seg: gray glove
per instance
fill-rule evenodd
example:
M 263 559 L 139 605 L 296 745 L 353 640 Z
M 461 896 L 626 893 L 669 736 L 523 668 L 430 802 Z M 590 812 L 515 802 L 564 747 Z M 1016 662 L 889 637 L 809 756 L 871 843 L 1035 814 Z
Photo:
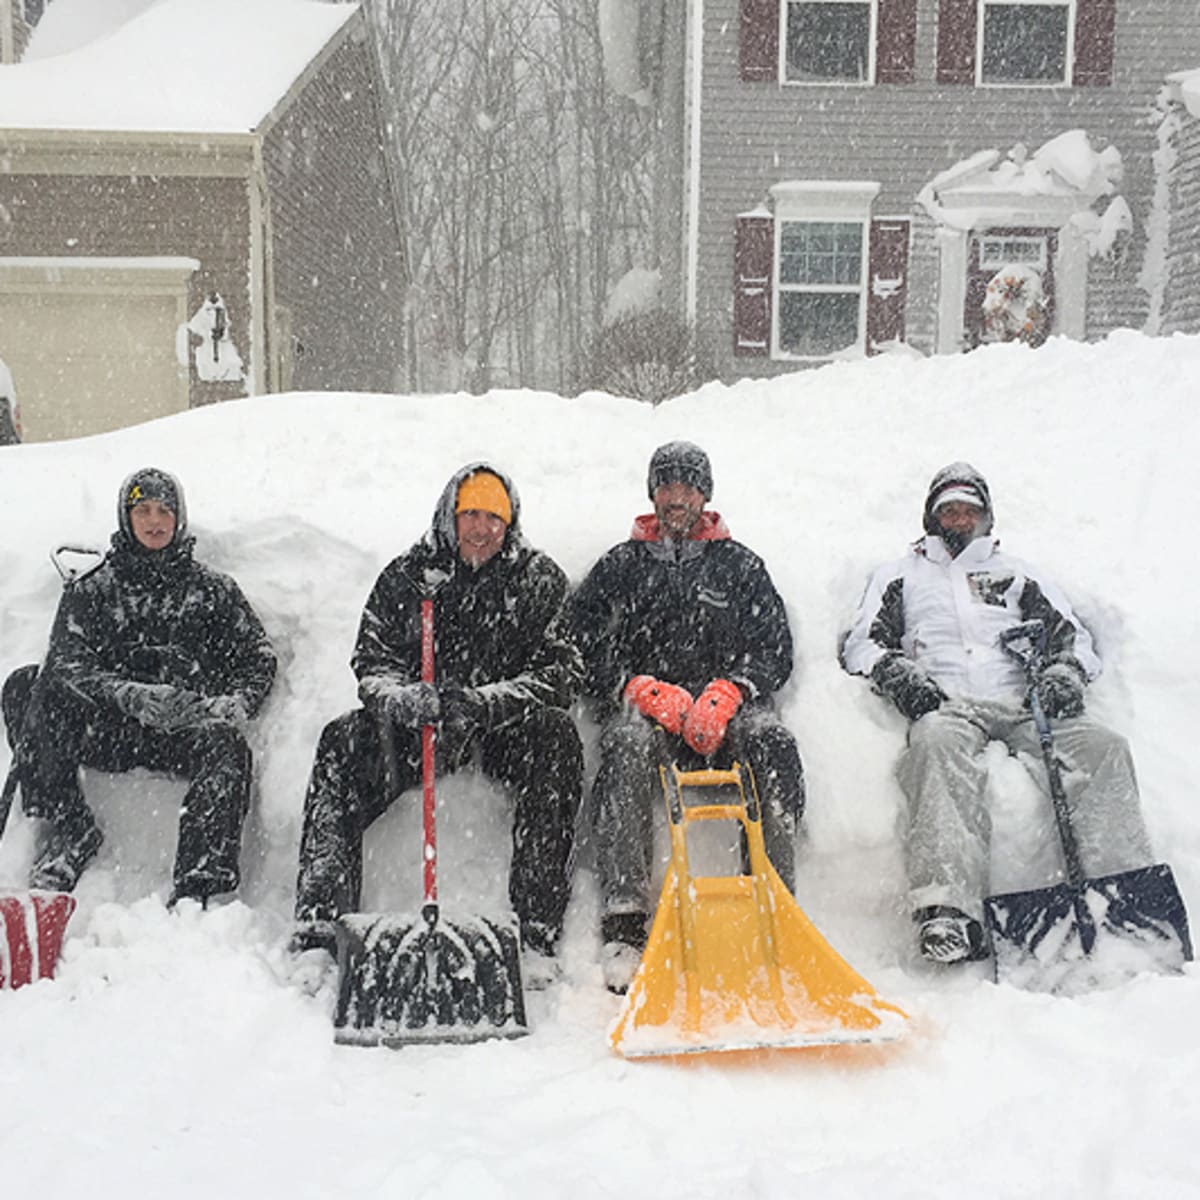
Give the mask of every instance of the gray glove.
M 387 682 L 378 684 L 370 690 L 383 713 L 391 723 L 402 728 L 414 728 L 434 723 L 440 714 L 440 704 L 437 689 L 433 684 L 424 682 L 400 683 Z
M 240 696 L 233 694 L 210 697 L 201 702 L 208 719 L 213 722 L 229 723 L 243 730 L 250 720 L 246 704 Z
M 877 691 L 888 698 L 907 719 L 915 721 L 925 714 L 936 710 L 947 697 L 944 691 L 928 674 L 909 658 L 898 652 L 892 652 L 880 659 L 871 672 L 871 679 Z
M 169 732 L 203 723 L 206 715 L 205 702 L 196 692 L 166 684 L 155 684 L 126 681 L 117 685 L 114 691 L 115 702 L 121 711 L 148 728 L 164 732 Z
M 1085 678 L 1082 667 L 1077 667 L 1066 661 L 1057 661 L 1049 664 L 1038 674 L 1035 685 L 1044 713 L 1051 718 L 1068 718 L 1080 716 L 1084 710 Z

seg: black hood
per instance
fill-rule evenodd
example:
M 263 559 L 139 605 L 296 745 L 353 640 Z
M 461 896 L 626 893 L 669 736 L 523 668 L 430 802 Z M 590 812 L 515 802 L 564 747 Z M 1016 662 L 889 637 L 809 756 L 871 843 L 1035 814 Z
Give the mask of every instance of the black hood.
M 459 488 L 466 479 L 477 472 L 486 471 L 496 476 L 506 488 L 512 508 L 512 518 L 506 533 L 501 555 L 509 557 L 525 543 L 520 528 L 520 500 L 514 485 L 506 473 L 486 461 L 478 461 L 460 468 L 446 484 L 435 508 L 431 527 L 426 537 L 427 542 L 442 554 L 458 555 L 458 542 L 456 520 L 456 507 Z
M 152 466 L 133 471 L 122 483 L 118 494 L 117 505 L 118 534 L 113 537 L 114 544 L 121 542 L 132 548 L 140 546 L 133 533 L 129 515 L 130 508 L 142 499 L 154 499 L 160 501 L 176 514 L 176 529 L 170 546 L 181 545 L 187 541 L 187 510 L 184 492 L 177 478 L 164 470 Z
M 988 484 L 982 474 L 968 463 L 960 461 L 945 466 L 936 473 L 931 481 L 924 504 L 923 527 L 926 534 L 940 537 L 944 534 L 934 516 L 934 506 L 942 494 L 956 486 L 966 489 L 977 497 L 976 501 L 984 511 L 975 537 L 991 534 L 994 522 L 994 513 Z

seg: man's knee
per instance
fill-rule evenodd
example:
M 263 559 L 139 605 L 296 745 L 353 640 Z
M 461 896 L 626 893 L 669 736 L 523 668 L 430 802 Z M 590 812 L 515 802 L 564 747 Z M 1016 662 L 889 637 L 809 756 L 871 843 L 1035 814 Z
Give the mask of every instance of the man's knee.
M 640 714 L 623 712 L 606 722 L 601 732 L 599 747 L 601 763 L 618 762 L 642 762 L 650 760 L 654 747 L 654 726 Z
M 949 752 L 969 745 L 969 739 L 966 735 L 960 718 L 936 710 L 924 715 L 910 725 L 908 733 L 908 749 L 910 753 L 921 754 Z
M 17 668 L 5 679 L 0 696 L 0 710 L 2 710 L 9 746 L 14 749 L 21 735 L 33 688 L 39 673 L 39 665 L 33 664 Z

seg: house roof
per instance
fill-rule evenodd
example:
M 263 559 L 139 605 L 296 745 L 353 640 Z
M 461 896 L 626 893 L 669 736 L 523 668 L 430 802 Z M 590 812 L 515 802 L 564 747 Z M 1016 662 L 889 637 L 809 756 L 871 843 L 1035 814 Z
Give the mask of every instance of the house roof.
M 303 0 L 160 0 L 113 31 L 69 53 L 0 67 L 0 126 L 12 129 L 48 130 L 243 133 L 252 132 L 272 112 L 309 65 L 358 10 L 359 5 Z

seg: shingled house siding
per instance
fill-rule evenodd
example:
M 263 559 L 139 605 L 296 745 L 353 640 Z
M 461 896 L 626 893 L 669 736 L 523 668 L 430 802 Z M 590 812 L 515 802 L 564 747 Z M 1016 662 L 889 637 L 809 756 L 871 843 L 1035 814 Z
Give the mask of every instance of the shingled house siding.
M 350 37 L 337 49 L 264 139 L 264 162 L 271 200 L 275 300 L 290 311 L 295 350 L 291 383 L 295 389 L 391 390 L 401 361 L 403 287 L 402 259 L 393 205 L 380 144 L 380 128 L 366 43 Z
M 740 39 L 742 0 L 704 0 L 701 111 L 695 293 L 698 333 L 715 354 L 722 378 L 771 375 L 795 369 L 794 363 L 734 355 L 734 237 L 737 217 L 768 199 L 770 186 L 785 180 L 875 180 L 881 185 L 872 214 L 920 214 L 915 196 L 934 176 L 979 151 L 993 147 L 1005 152 L 1019 142 L 1031 150 L 1064 131 L 1082 127 L 1099 147 L 1115 144 L 1126 168 L 1122 189 L 1140 233 L 1149 213 L 1153 182 L 1151 156 L 1156 146 L 1154 128 L 1144 119 L 1168 73 L 1200 63 L 1200 22 L 1195 21 L 1195 0 L 1163 0 L 1153 5 L 1117 0 L 1112 86 L 1089 88 L 985 88 L 937 83 L 939 0 L 918 0 L 914 82 L 900 86 L 773 86 L 742 81 Z M 917 224 L 908 283 L 907 340 L 924 350 L 935 309 L 936 267 L 916 259 L 937 246 Z M 1136 285 L 1141 263 L 1136 236 L 1129 254 L 1117 265 L 1104 325 L 1088 323 L 1089 336 L 1101 337 L 1115 326 L 1140 327 L 1146 316 L 1146 298 Z
M 199 259 L 202 268 L 191 277 L 187 313 L 195 313 L 208 293 L 215 290 L 223 296 L 230 314 L 232 338 L 245 359 L 250 348 L 249 245 L 249 205 L 246 181 L 233 178 L 188 178 L 167 176 L 0 174 L 0 210 L 8 215 L 0 225 L 0 256 L 43 257 L 121 257 L 184 256 Z M 246 393 L 242 384 L 203 383 L 191 364 L 188 402 L 195 406 Z

